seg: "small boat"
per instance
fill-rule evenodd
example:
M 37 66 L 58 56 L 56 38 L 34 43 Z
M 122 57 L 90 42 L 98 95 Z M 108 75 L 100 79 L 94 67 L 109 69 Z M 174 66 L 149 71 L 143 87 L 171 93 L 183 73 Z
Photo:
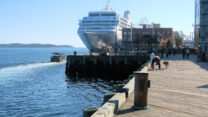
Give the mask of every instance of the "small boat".
M 65 61 L 65 54 L 63 53 L 58 52 L 54 52 L 53 54 L 52 52 L 53 56 L 51 58 L 51 62 L 60 62 Z

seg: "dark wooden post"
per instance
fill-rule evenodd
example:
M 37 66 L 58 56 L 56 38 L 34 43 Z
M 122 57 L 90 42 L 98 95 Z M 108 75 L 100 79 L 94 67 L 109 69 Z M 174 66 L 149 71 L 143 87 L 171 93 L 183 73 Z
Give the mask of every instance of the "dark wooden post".
M 148 89 L 150 86 L 150 81 L 148 81 L 148 76 L 150 75 L 146 72 L 144 72 L 136 71 L 135 73 L 134 71 L 135 78 L 135 82 L 134 97 L 134 109 L 139 110 L 140 110 L 148 109 L 148 105 L 147 107 L 148 101 Z

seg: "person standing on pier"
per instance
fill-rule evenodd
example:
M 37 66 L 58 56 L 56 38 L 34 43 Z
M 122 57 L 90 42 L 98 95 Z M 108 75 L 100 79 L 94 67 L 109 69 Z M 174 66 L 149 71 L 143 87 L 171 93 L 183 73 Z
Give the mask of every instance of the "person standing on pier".
M 169 48 L 166 48 L 166 58 L 168 58 L 169 52 Z
M 151 66 L 152 68 L 153 59 L 155 58 L 155 54 L 152 50 L 152 52 L 150 56 Z
M 189 59 L 189 56 L 190 52 L 188 47 L 186 50 L 186 59 Z
M 182 54 L 183 59 L 185 59 L 186 49 L 184 48 L 183 47 Z
M 163 59 L 164 49 L 163 47 L 160 51 L 161 55 L 161 59 L 162 57 Z

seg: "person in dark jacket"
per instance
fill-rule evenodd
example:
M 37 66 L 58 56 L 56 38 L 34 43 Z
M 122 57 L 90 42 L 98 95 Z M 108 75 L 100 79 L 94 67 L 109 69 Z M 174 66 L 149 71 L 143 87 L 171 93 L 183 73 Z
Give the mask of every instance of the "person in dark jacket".
M 152 65 L 151 65 L 154 70 L 154 64 L 155 62 L 157 66 L 158 64 L 158 68 L 161 69 L 160 58 L 159 56 L 155 56 L 152 62 Z
M 184 60 L 185 59 L 186 49 L 187 48 L 183 48 L 182 52 L 182 56 Z
M 169 48 L 166 48 L 166 58 L 168 58 L 169 52 Z

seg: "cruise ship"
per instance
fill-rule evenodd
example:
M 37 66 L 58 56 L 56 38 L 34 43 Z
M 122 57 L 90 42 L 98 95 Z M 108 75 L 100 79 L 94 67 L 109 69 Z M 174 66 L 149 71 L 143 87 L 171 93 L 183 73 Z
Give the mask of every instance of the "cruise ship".
M 115 48 L 116 43 L 121 43 L 122 39 L 122 28 L 132 28 L 136 26 L 130 21 L 130 12 L 126 10 L 123 17 L 118 14 L 117 12 L 110 8 L 110 4 L 108 2 L 104 10 L 99 11 L 95 11 L 89 12 L 88 16 L 87 17 L 83 17 L 79 22 L 79 25 L 78 34 L 81 39 L 88 49 L 94 52 L 99 52 L 103 50 L 104 49 Z

